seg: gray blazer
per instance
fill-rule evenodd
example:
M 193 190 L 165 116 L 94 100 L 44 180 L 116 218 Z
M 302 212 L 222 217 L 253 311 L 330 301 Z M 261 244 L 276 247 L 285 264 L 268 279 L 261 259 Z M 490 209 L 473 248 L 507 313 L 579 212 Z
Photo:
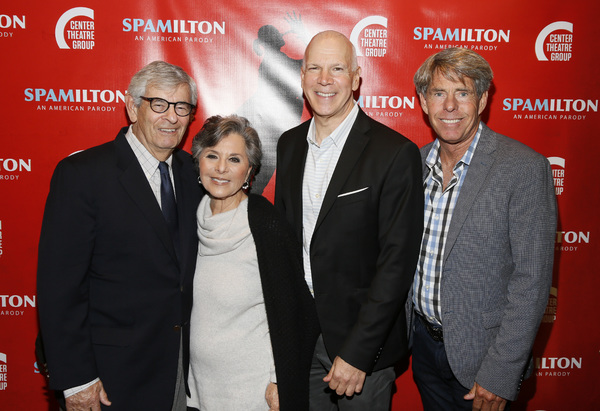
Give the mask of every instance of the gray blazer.
M 553 180 L 550 166 L 546 158 L 520 142 L 494 132 L 483 123 L 483 130 L 459 196 L 449 229 L 443 260 L 441 291 L 444 342 L 449 363 L 459 382 L 470 389 L 475 381 L 484 388 L 508 400 L 516 400 L 524 374 L 531 366 L 530 355 L 532 346 L 547 303 L 552 277 L 553 253 L 557 214 Z M 425 177 L 428 171 L 425 160 L 431 148 L 432 142 L 421 149 Z

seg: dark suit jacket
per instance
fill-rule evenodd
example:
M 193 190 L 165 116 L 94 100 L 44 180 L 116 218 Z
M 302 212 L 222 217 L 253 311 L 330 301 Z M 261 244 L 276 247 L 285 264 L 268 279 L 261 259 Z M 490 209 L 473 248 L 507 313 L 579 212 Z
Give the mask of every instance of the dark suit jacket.
M 520 142 L 494 132 L 484 124 L 480 140 L 474 154 L 453 213 L 444 252 L 441 292 L 444 343 L 449 363 L 459 382 L 470 389 L 475 381 L 488 390 L 508 400 L 516 399 L 524 372 L 527 368 L 534 339 L 546 306 L 551 284 L 556 220 L 556 203 L 551 168 L 546 158 Z M 421 149 L 423 164 L 431 148 L 430 144 Z M 424 165 L 424 176 L 429 172 Z
M 390 366 L 407 353 L 406 324 L 402 309 L 413 278 L 421 239 L 423 212 L 422 175 L 420 158 L 417 146 L 393 130 L 373 120 L 360 110 L 342 152 L 327 190 L 313 235 L 310 250 L 315 302 L 324 342 L 331 359 L 339 356 L 352 365 L 368 373 Z M 308 145 L 306 141 L 309 121 L 281 135 L 278 145 L 275 204 L 295 229 L 298 239 L 302 242 L 302 182 Z
M 249 224 L 256 249 L 277 379 L 280 407 L 281 411 L 289 411 L 293 410 L 304 411 L 309 409 L 309 373 L 316 341 L 319 331 L 314 301 L 303 277 L 302 258 L 295 236 L 287 221 L 283 220 L 270 202 L 263 197 L 250 194 L 248 200 L 248 212 Z
M 51 388 L 60 390 L 80 385 L 100 377 L 112 403 L 111 410 L 153 409 L 169 410 L 173 401 L 180 344 L 180 327 L 188 322 L 192 302 L 191 289 L 197 251 L 196 210 L 201 194 L 191 156 L 183 151 L 173 153 L 173 171 L 178 210 L 180 239 L 179 262 L 162 212 L 137 159 L 125 138 L 127 128 L 123 128 L 114 141 L 95 147 L 62 160 L 53 175 L 45 210 L 39 246 L 38 277 L 38 302 L 40 322 L 49 367 Z

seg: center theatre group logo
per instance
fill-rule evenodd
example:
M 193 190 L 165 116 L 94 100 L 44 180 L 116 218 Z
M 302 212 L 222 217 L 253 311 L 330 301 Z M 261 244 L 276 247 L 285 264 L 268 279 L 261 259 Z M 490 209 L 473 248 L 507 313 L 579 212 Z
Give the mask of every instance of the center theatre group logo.
M 548 157 L 548 160 L 552 168 L 552 173 L 554 182 L 555 190 L 555 194 L 558 196 L 562 195 L 564 190 L 565 166 L 565 159 L 560 157 Z
M 353 29 L 350 36 L 350 40 L 356 48 L 357 56 L 376 57 L 383 57 L 387 54 L 388 42 L 387 18 L 382 16 L 369 16 L 358 22 Z M 380 26 L 378 27 L 369 27 L 371 26 Z
M 2 391 L 6 390 L 8 382 L 7 381 L 7 355 L 4 353 L 0 353 L 0 391 Z
M 55 37 L 57 44 L 60 49 L 71 49 L 90 50 L 94 48 L 95 42 L 94 10 L 83 7 L 76 7 L 65 12 L 58 20 L 55 29 Z
M 542 323 L 554 323 L 557 317 L 558 289 L 555 287 L 551 287 L 549 294 L 549 298 L 544 315 L 542 319 Z
M 539 34 L 536 40 L 535 47 L 536 58 L 540 61 L 570 61 L 573 56 L 573 24 L 565 21 L 559 21 L 550 24 L 543 29 Z

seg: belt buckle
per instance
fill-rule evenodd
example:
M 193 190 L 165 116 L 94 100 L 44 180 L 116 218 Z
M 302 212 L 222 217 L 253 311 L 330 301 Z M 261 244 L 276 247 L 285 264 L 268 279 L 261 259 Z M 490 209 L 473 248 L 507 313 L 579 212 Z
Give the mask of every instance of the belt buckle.
M 427 332 L 434 341 L 443 343 L 443 329 L 440 327 L 435 327 L 430 324 L 422 315 L 418 315 L 419 318 L 422 322 L 425 327 Z
M 434 341 L 443 343 L 443 333 L 442 328 L 434 328 L 429 325 L 429 329 L 428 330 L 430 334 Z

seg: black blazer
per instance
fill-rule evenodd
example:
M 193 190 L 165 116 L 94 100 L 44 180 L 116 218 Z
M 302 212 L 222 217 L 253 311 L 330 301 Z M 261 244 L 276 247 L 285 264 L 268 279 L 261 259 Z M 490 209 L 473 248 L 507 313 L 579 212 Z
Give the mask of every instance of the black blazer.
M 38 302 L 40 323 L 50 372 L 50 387 L 60 390 L 80 385 L 100 377 L 112 403 L 110 410 L 153 409 L 170 410 L 174 396 L 181 326 L 188 323 L 192 300 L 191 291 L 197 251 L 196 212 L 201 194 L 191 156 L 183 151 L 173 153 L 173 170 L 178 209 L 180 241 L 179 262 L 163 215 L 139 163 L 125 138 L 127 128 L 123 128 L 114 141 L 95 147 L 62 160 L 53 175 L 45 210 L 39 246 L 38 277 Z
M 300 250 L 294 234 L 287 221 L 281 218 L 271 203 L 263 197 L 250 194 L 248 201 L 248 215 L 250 228 L 255 244 L 276 372 L 280 407 L 281 411 L 289 411 L 293 410 L 304 411 L 309 409 L 309 373 L 316 340 L 319 333 L 314 301 L 304 280 Z
M 326 193 L 312 239 L 310 252 L 315 301 L 324 343 L 331 358 L 339 356 L 352 365 L 368 373 L 392 365 L 407 353 L 406 326 L 404 315 L 404 304 L 414 276 L 421 238 L 423 221 L 423 198 L 421 160 L 417 146 L 395 131 L 373 120 L 360 110 L 342 152 Z M 302 181 L 308 145 L 306 139 L 310 120 L 282 135 L 278 144 L 275 205 L 295 228 L 298 239 L 302 242 Z

